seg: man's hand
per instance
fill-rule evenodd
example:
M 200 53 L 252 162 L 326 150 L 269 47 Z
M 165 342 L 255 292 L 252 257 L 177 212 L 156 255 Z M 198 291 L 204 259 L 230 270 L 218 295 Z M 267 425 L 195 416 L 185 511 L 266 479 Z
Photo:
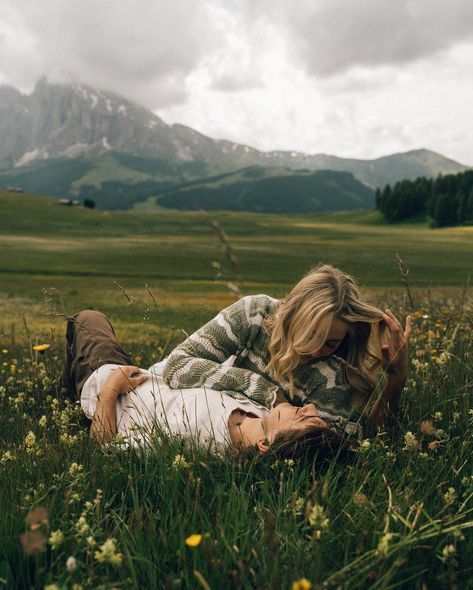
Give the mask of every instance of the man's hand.
M 123 366 L 114 370 L 104 383 L 100 392 L 100 396 L 114 397 L 116 398 L 120 395 L 125 395 L 150 378 L 150 375 L 142 372 L 140 368 L 133 366 Z

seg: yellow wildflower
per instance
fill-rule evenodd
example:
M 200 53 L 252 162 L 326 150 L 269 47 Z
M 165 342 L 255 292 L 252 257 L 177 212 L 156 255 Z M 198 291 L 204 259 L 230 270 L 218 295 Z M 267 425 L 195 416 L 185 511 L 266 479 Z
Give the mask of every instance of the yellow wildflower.
M 172 467 L 178 469 L 178 468 L 182 468 L 184 469 L 189 467 L 188 463 L 183 455 L 177 454 L 174 459 L 172 465 Z
M 447 505 L 451 504 L 456 500 L 457 496 L 455 488 L 451 487 L 449 487 L 447 491 L 444 495 L 444 500 Z
M 298 580 L 294 581 L 292 584 L 292 590 L 311 590 L 312 586 L 311 582 L 307 579 L 307 578 L 303 577 Z
M 33 346 L 33 350 L 34 350 L 41 353 L 50 348 L 51 345 L 46 343 L 42 344 L 36 345 Z
M 185 539 L 185 544 L 189 547 L 194 548 L 201 544 L 202 539 L 202 535 L 200 534 L 192 534 Z
M 109 563 L 113 565 L 120 565 L 123 557 L 122 554 L 116 551 L 116 540 L 112 538 L 108 538 L 100 547 L 100 550 L 94 552 L 94 556 L 97 561 L 103 563 Z
M 455 546 L 451 544 L 448 545 L 444 546 L 443 550 L 442 551 L 442 560 L 444 561 L 450 561 L 456 552 Z
M 64 535 L 62 531 L 61 530 L 57 530 L 52 532 L 48 540 L 48 543 L 53 547 L 51 548 L 56 549 L 58 547 L 63 543 L 64 539 Z
M 312 508 L 308 516 L 309 524 L 318 529 L 323 528 L 328 528 L 330 520 L 326 516 L 325 509 L 321 506 L 319 504 L 315 503 Z
M 386 532 L 381 538 L 378 544 L 377 549 L 377 554 L 382 557 L 386 557 L 389 551 L 389 546 L 394 536 L 394 534 L 389 532 Z

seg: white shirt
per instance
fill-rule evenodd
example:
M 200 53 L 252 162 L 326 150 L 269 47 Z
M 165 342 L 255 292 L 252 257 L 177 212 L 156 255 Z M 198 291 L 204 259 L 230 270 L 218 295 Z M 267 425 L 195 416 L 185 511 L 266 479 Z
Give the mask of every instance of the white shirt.
M 237 400 L 222 392 L 204 388 L 172 389 L 162 380 L 163 361 L 142 372 L 151 375 L 149 379 L 129 393 L 118 397 L 116 407 L 117 433 L 133 446 L 142 446 L 147 444 L 151 436 L 161 433 L 186 439 L 204 447 L 222 449 L 228 447 L 231 443 L 228 426 L 229 415 L 237 409 L 263 418 L 269 413 L 267 409 L 250 400 Z M 94 371 L 84 384 L 81 395 L 81 407 L 88 418 L 93 419 L 100 390 L 111 373 L 121 365 L 107 364 Z

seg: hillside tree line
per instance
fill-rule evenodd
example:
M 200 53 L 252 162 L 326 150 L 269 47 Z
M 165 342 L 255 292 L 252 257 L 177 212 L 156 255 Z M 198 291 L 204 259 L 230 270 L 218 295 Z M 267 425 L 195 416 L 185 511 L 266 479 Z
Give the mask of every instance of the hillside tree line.
M 439 227 L 468 224 L 473 224 L 473 169 L 454 175 L 440 175 L 435 179 L 420 177 L 413 181 L 405 180 L 398 182 L 392 187 L 388 184 L 382 189 L 377 189 L 375 194 L 376 206 L 384 215 L 388 221 L 395 222 L 421 215 L 430 215 L 433 227 Z

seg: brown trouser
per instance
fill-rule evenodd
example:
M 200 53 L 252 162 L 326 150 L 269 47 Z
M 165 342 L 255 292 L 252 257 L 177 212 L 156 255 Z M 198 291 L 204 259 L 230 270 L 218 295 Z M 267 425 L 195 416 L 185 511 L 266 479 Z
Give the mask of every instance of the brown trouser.
M 92 310 L 84 310 L 68 319 L 66 333 L 66 356 L 63 377 L 63 384 L 67 389 L 69 397 L 74 401 L 79 399 L 83 385 L 94 370 L 105 364 L 132 365 L 131 358 L 120 345 L 115 335 L 114 329 L 105 315 L 100 312 Z

